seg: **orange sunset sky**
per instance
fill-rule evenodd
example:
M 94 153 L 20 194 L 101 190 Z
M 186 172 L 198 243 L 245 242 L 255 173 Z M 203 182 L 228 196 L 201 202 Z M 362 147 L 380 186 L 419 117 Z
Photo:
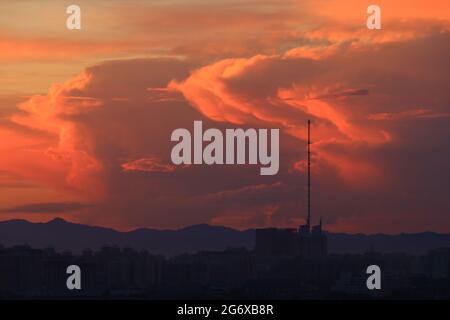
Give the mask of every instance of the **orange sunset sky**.
M 418 0 L 362 1 L 358 0 L 254 1 L 138 0 L 0 1 L 0 220 L 17 219 L 44 222 L 59 216 L 74 222 L 105 226 L 126 230 L 143 227 L 176 228 L 198 223 L 224 225 L 242 229 L 267 226 L 295 226 L 304 222 L 306 205 L 306 121 L 311 118 L 313 139 L 312 213 L 314 224 L 322 215 L 327 230 L 342 232 L 390 233 L 426 231 L 450 232 L 450 80 L 450 0 Z M 172 166 L 170 134 L 176 128 L 192 128 L 193 120 L 202 120 L 205 127 L 227 128 L 240 127 L 280 128 L 280 172 L 273 176 L 259 176 L 259 166 Z M 366 9 L 371 3 L 381 6 L 382 30 L 368 30 Z M 68 30 L 66 9 L 71 3 L 81 6 L 81 30 Z

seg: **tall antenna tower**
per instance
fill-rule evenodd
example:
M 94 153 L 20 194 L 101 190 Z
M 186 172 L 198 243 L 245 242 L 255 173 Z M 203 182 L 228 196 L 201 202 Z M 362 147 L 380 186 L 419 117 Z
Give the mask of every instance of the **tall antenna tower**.
M 311 183 L 310 185 L 311 179 L 311 174 L 310 169 L 311 163 L 310 146 L 311 142 L 310 137 L 310 120 L 308 120 L 308 141 L 307 145 L 308 153 L 308 208 L 307 225 L 308 231 L 310 231 L 311 223 Z

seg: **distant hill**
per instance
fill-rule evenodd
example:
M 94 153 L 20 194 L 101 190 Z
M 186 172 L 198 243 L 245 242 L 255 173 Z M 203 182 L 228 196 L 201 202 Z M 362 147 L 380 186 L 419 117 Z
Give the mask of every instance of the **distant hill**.
M 25 244 L 38 248 L 53 247 L 58 250 L 70 250 L 74 252 L 80 252 L 87 248 L 98 249 L 105 245 L 114 245 L 138 249 L 145 249 L 156 254 L 162 254 L 170 256 L 187 252 L 191 253 L 203 250 L 222 250 L 228 247 L 245 247 L 251 250 L 254 246 L 254 229 L 240 231 L 225 227 L 200 224 L 176 230 L 139 229 L 128 232 L 121 232 L 107 228 L 71 223 L 59 218 L 57 218 L 46 223 L 33 223 L 23 220 L 12 220 L 0 222 L 0 244 L 7 247 Z M 391 235 L 378 234 L 374 235 L 328 233 L 328 239 L 329 253 L 359 253 L 366 252 L 371 248 L 381 252 L 401 252 L 419 254 L 438 247 L 450 247 L 450 234 L 440 234 L 429 232 L 422 233 Z
M 116 245 L 122 247 L 129 247 L 137 249 L 145 249 L 156 254 L 162 254 L 170 256 L 187 252 L 191 253 L 201 250 L 222 250 L 229 246 L 236 247 L 253 247 L 254 232 L 250 230 L 241 232 L 233 229 L 217 226 L 211 226 L 204 224 L 195 225 L 177 230 L 138 229 L 128 232 L 121 232 L 107 228 L 71 223 L 59 218 L 57 218 L 46 223 L 32 223 L 25 220 L 12 220 L 0 222 L 0 244 L 7 247 L 15 245 L 28 244 L 33 247 L 38 248 L 52 247 L 58 250 L 70 250 L 78 253 L 87 248 L 98 249 L 105 245 Z

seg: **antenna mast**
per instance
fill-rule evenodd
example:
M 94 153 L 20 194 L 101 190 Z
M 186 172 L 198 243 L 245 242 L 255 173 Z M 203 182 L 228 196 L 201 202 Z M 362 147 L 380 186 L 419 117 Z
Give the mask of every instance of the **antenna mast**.
M 311 176 L 310 167 L 311 163 L 310 152 L 310 143 L 311 145 L 310 136 L 310 120 L 308 120 L 308 144 L 307 142 L 308 154 L 308 213 L 307 222 L 308 232 L 310 231 L 311 221 L 311 187 L 310 182 Z

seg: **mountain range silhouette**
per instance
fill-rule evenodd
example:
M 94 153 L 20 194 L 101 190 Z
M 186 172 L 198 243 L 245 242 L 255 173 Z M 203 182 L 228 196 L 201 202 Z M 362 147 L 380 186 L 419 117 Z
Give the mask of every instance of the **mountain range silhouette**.
M 199 224 L 175 230 L 163 230 L 142 228 L 127 232 L 121 232 L 109 228 L 72 223 L 60 218 L 56 218 L 48 222 L 42 223 L 34 223 L 24 220 L 9 220 L 0 222 L 0 245 L 7 247 L 27 244 L 34 248 L 41 248 L 52 247 L 59 251 L 69 250 L 78 253 L 86 249 L 96 250 L 106 245 L 133 248 L 137 250 L 147 250 L 152 253 L 170 256 L 185 253 L 192 253 L 200 251 L 219 251 L 231 247 L 244 247 L 250 250 L 254 247 L 255 229 L 241 231 L 226 227 L 203 224 Z M 431 249 L 443 247 L 450 247 L 450 234 L 442 234 L 430 232 L 408 234 L 404 233 L 395 235 L 377 234 L 370 235 L 360 234 L 328 233 L 329 253 L 362 253 L 372 250 L 385 253 L 392 252 L 401 252 L 411 254 L 422 254 Z

